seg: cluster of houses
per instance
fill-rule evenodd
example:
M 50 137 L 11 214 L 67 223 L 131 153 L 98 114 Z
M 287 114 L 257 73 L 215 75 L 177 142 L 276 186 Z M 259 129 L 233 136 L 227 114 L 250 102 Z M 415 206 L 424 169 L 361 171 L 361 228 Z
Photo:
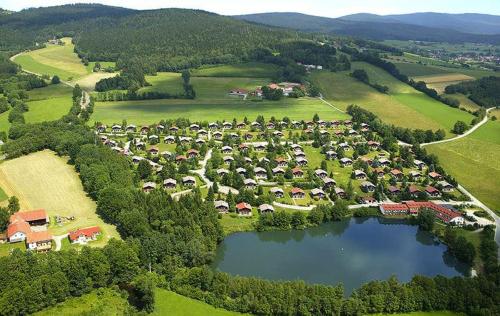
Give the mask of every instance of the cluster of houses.
M 202 158 L 199 149 L 201 145 L 208 144 L 222 154 L 223 163 L 229 167 L 220 166 L 213 170 L 220 181 L 232 172 L 241 175 L 244 189 L 254 190 L 268 182 L 275 182 L 286 175 L 287 189 L 276 185 L 269 188 L 268 192 L 281 202 L 289 201 L 288 196 L 294 201 L 310 196 L 310 200 L 296 202 L 300 205 L 308 204 L 327 203 L 330 197 L 343 199 L 356 196 L 359 203 L 375 205 L 381 199 L 394 199 L 398 202 L 409 191 L 409 198 L 424 200 L 441 198 L 443 194 L 453 192 L 454 186 L 445 181 L 444 177 L 436 172 L 430 171 L 424 162 L 415 159 L 411 168 L 401 166 L 401 157 L 389 157 L 388 153 L 382 150 L 382 146 L 367 124 L 355 124 L 350 120 L 336 120 L 326 121 L 318 119 L 313 121 L 298 121 L 240 122 L 234 121 L 212 122 L 203 125 L 194 123 L 182 128 L 170 125 L 166 126 L 161 124 L 143 127 L 114 125 L 110 129 L 115 133 L 120 132 L 135 133 L 132 147 L 145 152 L 134 156 L 130 150 L 125 154 L 130 155 L 135 165 L 146 158 L 156 172 L 161 172 L 163 161 L 172 161 L 179 165 L 183 162 L 196 158 Z M 317 139 L 318 135 L 323 138 L 321 152 L 325 160 L 338 161 L 329 171 L 311 167 L 302 146 L 309 146 L 313 139 Z M 200 184 L 195 177 L 184 174 L 175 179 L 171 178 L 144 183 L 142 188 L 146 193 L 159 187 L 169 190 L 181 185 L 185 188 L 193 187 Z M 346 193 L 346 183 L 338 185 L 333 176 L 339 172 L 349 174 L 354 184 L 359 187 L 359 191 Z M 269 159 L 268 141 L 275 143 L 289 141 L 286 152 Z M 222 211 L 233 211 L 243 216 L 251 213 L 246 212 L 243 203 L 233 210 L 228 210 L 228 205 L 219 201 L 216 207 Z M 157 142 L 182 145 L 182 154 L 177 146 L 176 152 L 162 151 L 156 146 Z M 100 135 L 104 144 L 114 148 L 117 142 L 105 135 Z M 384 196 L 377 195 L 379 191 L 377 184 L 382 178 L 387 183 L 384 187 Z M 368 148 L 368 153 L 353 157 L 354 153 L 360 145 Z M 237 156 L 244 160 L 243 165 L 240 161 L 236 167 L 231 167 Z M 307 190 L 295 185 L 295 183 L 308 182 Z M 266 205 L 262 211 L 258 205 L 259 211 L 268 212 L 273 210 Z M 294 143 L 285 137 L 286 130 L 289 137 L 294 137 Z M 106 131 L 106 127 L 99 126 L 98 132 Z M 359 162 L 363 162 L 366 167 L 360 168 Z M 296 143 L 297 138 L 305 143 Z M 338 157 L 341 149 L 342 156 Z
M 277 90 L 282 90 L 284 96 L 288 96 L 296 89 L 304 90 L 304 85 L 299 83 L 285 82 L 279 83 L 271 83 L 266 86 L 270 89 Z M 262 87 L 254 89 L 253 91 L 241 88 L 234 88 L 229 91 L 229 95 L 233 96 L 237 96 L 245 98 L 249 95 L 259 97 L 263 97 Z
M 448 205 L 440 205 L 430 201 L 419 202 L 415 201 L 404 201 L 404 202 L 395 204 L 393 203 L 388 203 L 380 204 L 379 208 L 382 214 L 387 215 L 418 215 L 419 211 L 423 209 L 427 209 L 433 211 L 437 218 L 448 224 L 453 224 L 459 226 L 463 225 L 465 221 L 461 214 L 452 207 Z
M 15 213 L 10 217 L 5 240 L 11 243 L 25 242 L 27 250 L 39 252 L 46 252 L 52 250 L 53 235 L 48 231 L 49 217 L 47 213 L 44 209 L 37 209 L 39 210 L 21 211 Z M 90 241 L 96 240 L 101 233 L 100 227 L 94 226 L 92 227 L 84 228 L 69 232 L 68 237 L 71 243 L 80 244 L 85 244 Z

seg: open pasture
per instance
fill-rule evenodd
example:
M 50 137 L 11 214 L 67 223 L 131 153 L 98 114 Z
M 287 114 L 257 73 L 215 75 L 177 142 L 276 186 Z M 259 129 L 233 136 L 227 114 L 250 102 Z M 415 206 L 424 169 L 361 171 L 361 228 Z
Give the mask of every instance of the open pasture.
M 474 77 L 473 77 L 459 73 L 448 73 L 450 74 L 435 75 L 417 76 L 413 78 L 416 81 L 422 81 L 426 83 L 428 87 L 435 89 L 439 93 L 444 93 L 446 86 L 459 83 L 465 81 L 474 80 Z
M 84 76 L 89 73 L 85 66 L 74 52 L 74 46 L 71 42 L 71 38 L 63 38 L 64 45 L 55 45 L 49 44 L 44 48 L 23 53 L 15 58 L 14 61 L 20 65 L 24 70 L 39 74 L 46 74 L 52 77 L 52 76 L 57 75 L 63 80 L 70 81 Z
M 496 121 L 490 121 L 470 135 L 466 137 L 453 142 L 434 145 L 426 147 L 429 152 L 437 155 L 442 166 L 452 175 L 468 190 L 484 203 L 493 209 L 500 213 L 500 201 L 498 198 L 500 195 L 500 161 L 498 158 L 500 155 L 500 122 Z
M 21 208 L 26 210 L 42 208 L 46 210 L 51 218 L 50 231 L 55 235 L 64 234 L 73 229 L 96 225 L 102 228 L 103 234 L 102 240 L 88 245 L 103 245 L 111 237 L 120 238 L 115 227 L 104 223 L 95 212 L 96 208 L 95 202 L 90 199 L 85 193 L 78 175 L 74 170 L 72 166 L 68 165 L 66 159 L 56 156 L 53 152 L 46 150 L 4 162 L 0 166 L 0 185 L 9 196 L 16 195 L 20 201 Z M 53 220 L 55 215 L 66 216 L 75 216 L 75 220 L 68 222 L 62 226 L 57 226 Z
M 473 119 L 471 115 L 443 104 L 431 98 L 394 78 L 382 70 L 365 63 L 353 63 L 353 69 L 364 69 L 368 74 L 370 82 L 389 86 L 389 94 L 381 93 L 367 85 L 349 76 L 349 72 L 342 72 L 336 73 L 323 71 L 311 73 L 311 78 L 321 89 L 326 99 L 335 105 L 345 109 L 349 104 L 357 104 L 376 114 L 387 123 L 399 126 L 417 129 L 445 129 L 448 137 L 452 136 L 450 131 L 454 123 L 458 120 L 469 121 Z
M 253 62 L 238 64 L 228 65 L 208 65 L 192 70 L 192 77 L 236 77 L 259 78 L 272 78 L 276 76 L 278 70 L 278 66 L 271 64 Z
M 186 118 L 195 121 L 205 121 L 230 120 L 234 118 L 241 120 L 245 117 L 255 119 L 258 115 L 262 115 L 266 118 L 273 116 L 280 118 L 287 116 L 291 119 L 300 120 L 310 118 L 316 113 L 323 119 L 343 119 L 349 116 L 337 111 L 317 99 L 311 98 L 303 98 L 301 99 L 286 99 L 279 101 L 265 101 L 259 102 L 245 101 L 236 99 L 232 100 L 150 100 L 136 101 L 102 102 L 97 103 L 90 121 L 108 124 L 120 122 L 124 119 L 135 124 L 151 124 L 164 119 Z

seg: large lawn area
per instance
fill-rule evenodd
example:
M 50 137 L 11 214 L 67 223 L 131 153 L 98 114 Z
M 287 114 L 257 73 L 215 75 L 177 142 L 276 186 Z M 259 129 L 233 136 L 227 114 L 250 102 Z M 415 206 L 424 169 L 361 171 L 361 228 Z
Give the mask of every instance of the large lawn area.
M 111 237 L 120 238 L 114 226 L 106 224 L 95 213 L 96 207 L 95 202 L 88 197 L 83 190 L 81 182 L 73 167 L 67 164 L 67 160 L 56 155 L 50 151 L 46 150 L 15 159 L 6 161 L 0 164 L 0 185 L 9 196 L 16 195 L 20 201 L 21 208 L 26 210 L 42 208 L 46 210 L 51 218 L 50 230 L 55 236 L 78 228 L 96 225 L 103 229 L 103 240 L 88 245 L 104 245 Z M 57 226 L 52 218 L 57 215 L 64 216 L 74 216 L 75 220 L 68 222 L 62 226 Z
M 429 152 L 438 155 L 441 165 L 451 174 L 468 190 L 483 202 L 500 214 L 500 158 L 500 121 L 490 121 L 467 137 L 452 142 L 434 145 L 426 147 Z
M 387 123 L 404 127 L 426 129 L 444 129 L 449 137 L 453 136 L 450 131 L 456 121 L 461 120 L 468 122 L 472 119 L 472 115 L 445 105 L 429 97 L 394 78 L 386 72 L 376 67 L 365 63 L 355 62 L 352 69 L 364 69 L 368 74 L 371 83 L 378 83 L 389 87 L 389 94 L 380 93 L 366 84 L 360 82 L 349 76 L 349 72 L 340 72 L 336 73 L 323 71 L 311 73 L 311 78 L 321 89 L 326 99 L 340 108 L 346 108 L 351 104 L 357 104 L 376 114 Z
M 149 315 L 155 316 L 166 315 L 185 316 L 207 316 L 205 315 L 216 316 L 244 315 L 243 314 L 229 311 L 223 309 L 217 308 L 203 302 L 198 301 L 160 288 L 156 290 L 156 304 L 154 312 Z
M 264 78 L 273 78 L 276 74 L 278 70 L 278 66 L 271 64 L 262 63 L 254 62 L 249 62 L 251 63 L 246 63 L 230 65 L 214 65 L 216 66 L 209 65 L 201 67 L 197 69 L 192 70 L 192 76 L 201 77 L 231 77 Z
M 50 316 L 54 315 L 63 316 L 69 316 L 78 315 L 82 316 L 86 315 L 99 316 L 118 316 L 125 315 L 127 303 L 125 299 L 121 297 L 119 293 L 113 290 L 106 288 L 98 289 L 93 291 L 88 294 L 85 294 L 80 297 L 73 297 L 55 306 L 33 314 L 37 316 Z
M 82 77 L 88 74 L 89 72 L 74 51 L 74 46 L 71 42 L 71 38 L 63 38 L 65 45 L 55 45 L 47 44 L 47 47 L 40 49 L 24 53 L 18 56 L 13 60 L 17 63 L 20 64 L 23 69 L 32 72 L 40 74 L 46 74 L 50 76 L 57 75 L 63 80 L 68 80 L 68 81 Z
M 225 119 L 230 121 L 234 118 L 241 120 L 246 116 L 252 121 L 260 114 L 268 119 L 272 116 L 279 118 L 286 116 L 293 120 L 311 119 L 316 112 L 323 119 L 341 119 L 349 117 L 333 109 L 319 100 L 311 98 L 304 98 L 300 99 L 286 99 L 279 101 L 252 102 L 235 99 L 231 100 L 204 100 L 200 99 L 194 100 L 151 100 L 137 101 L 103 102 L 97 103 L 90 121 L 109 124 L 120 122 L 124 119 L 135 124 L 150 124 L 158 122 L 162 119 L 185 118 L 195 121 L 213 121 Z
M 72 103 L 72 88 L 63 84 L 57 84 L 35 89 L 28 91 L 29 98 L 27 102 L 30 111 L 24 113 L 25 121 L 28 123 L 32 123 L 55 120 L 60 118 L 68 113 Z M 0 131 L 8 132 L 11 124 L 7 121 L 10 110 L 1 114 L 0 115 Z

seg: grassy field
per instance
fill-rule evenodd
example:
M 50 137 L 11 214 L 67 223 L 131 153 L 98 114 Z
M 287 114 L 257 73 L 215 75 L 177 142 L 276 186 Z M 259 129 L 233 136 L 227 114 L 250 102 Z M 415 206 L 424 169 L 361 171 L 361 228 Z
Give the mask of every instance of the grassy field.
M 209 65 L 196 69 L 192 70 L 192 77 L 235 77 L 258 78 L 273 78 L 276 74 L 278 70 L 278 65 L 253 62 L 251 63 L 246 63 L 230 65 L 221 65 L 213 66 Z
M 490 121 L 470 135 L 454 142 L 434 145 L 426 147 L 429 152 L 437 155 L 443 167 L 451 174 L 468 190 L 483 202 L 493 209 L 500 213 L 500 169 L 500 161 L 498 158 L 500 154 L 500 121 Z
M 75 83 L 79 85 L 83 90 L 88 91 L 94 91 L 96 82 L 100 81 L 102 79 L 113 77 L 117 75 L 119 73 L 113 73 L 97 72 L 95 73 L 91 73 L 77 80 L 76 81 Z
M 457 120 L 462 120 L 468 122 L 472 119 L 471 115 L 460 110 L 451 108 L 429 97 L 392 77 L 387 73 L 373 66 L 363 63 L 353 63 L 353 69 L 366 69 L 371 82 L 385 85 L 389 87 L 389 94 L 382 94 L 367 85 L 356 80 L 349 76 L 349 72 L 342 72 L 336 73 L 323 71 L 312 73 L 311 78 L 320 88 L 331 103 L 341 108 L 345 108 L 351 104 L 357 104 L 376 114 L 387 123 L 410 128 L 431 129 L 445 129 L 449 138 L 451 134 L 450 129 Z
M 48 212 L 52 222 L 49 230 L 55 235 L 63 234 L 73 229 L 97 225 L 103 230 L 103 238 L 101 242 L 90 243 L 90 245 L 104 245 L 111 237 L 120 238 L 114 226 L 106 224 L 95 213 L 96 205 L 84 192 L 78 175 L 71 166 L 66 163 L 66 159 L 56 156 L 53 152 L 46 150 L 4 162 L 0 166 L 0 185 L 9 196 L 16 195 L 20 201 L 21 209 L 34 209 L 43 208 Z M 66 216 L 75 216 L 75 220 L 58 227 L 53 221 L 52 217 L 57 215 Z
M 292 119 L 309 119 L 317 112 L 322 119 L 341 119 L 349 117 L 335 110 L 318 100 L 310 98 L 286 99 L 277 102 L 272 101 L 256 102 L 237 100 L 225 100 L 221 101 L 213 100 L 153 100 L 110 102 L 98 102 L 90 121 L 109 124 L 120 122 L 124 119 L 135 124 L 150 124 L 161 120 L 181 117 L 196 121 L 232 120 L 234 117 L 241 121 L 245 116 L 252 120 L 262 114 L 266 119 L 272 116 L 279 118 L 286 116 Z
M 465 110 L 475 111 L 479 109 L 481 107 L 475 103 L 475 102 L 471 100 L 466 96 L 462 94 L 458 93 L 455 94 L 446 95 L 448 96 L 457 99 L 460 103 L 460 107 L 467 109 Z
M 217 316 L 243 315 L 244 314 L 229 311 L 222 309 L 216 308 L 206 303 L 182 296 L 173 292 L 162 289 L 157 289 L 155 298 L 156 302 L 155 311 L 149 315 L 156 316 L 164 315 L 187 316 L 206 316 L 204 315 Z
M 2 188 L 0 188 L 0 202 L 6 201 L 8 199 L 8 195 L 4 192 Z
M 52 45 L 48 44 L 47 47 L 22 54 L 15 58 L 15 62 L 21 65 L 24 70 L 40 74 L 46 74 L 51 76 L 56 75 L 62 79 L 68 81 L 82 77 L 88 74 L 89 72 L 74 51 L 74 46 L 71 42 L 71 38 L 63 38 L 65 45 Z
M 139 90 L 139 92 L 156 91 L 160 92 L 179 93 L 183 93 L 183 87 L 181 75 L 180 73 L 163 72 L 159 72 L 156 76 L 146 76 L 146 81 L 152 85 L 150 86 L 144 87 Z
M 460 82 L 473 80 L 476 79 L 470 76 L 458 73 L 451 73 L 449 74 L 433 75 L 417 76 L 412 78 L 416 81 L 424 81 L 428 87 L 434 89 L 439 93 L 444 93 L 445 88 L 449 85 L 460 83 Z
M 47 87 L 39 88 L 28 91 L 29 98 L 27 103 L 30 111 L 24 113 L 25 121 L 28 123 L 56 120 L 68 113 L 72 103 L 72 88 L 63 84 L 58 84 L 56 85 L 48 85 Z M 7 121 L 10 110 L 1 114 L 0 115 L 0 131 L 8 132 L 11 124 Z
M 105 316 L 115 316 L 124 315 L 128 304 L 125 299 L 121 297 L 119 293 L 111 289 L 103 288 L 91 292 L 80 297 L 71 298 L 55 306 L 33 314 L 37 316 L 49 316 L 53 315 L 64 316 L 69 316 L 78 315 L 82 316 L 86 315 Z
M 419 63 L 401 62 L 394 62 L 399 71 L 409 77 L 421 76 L 438 75 L 453 73 L 453 69 L 440 68 L 440 67 L 428 65 L 424 65 Z

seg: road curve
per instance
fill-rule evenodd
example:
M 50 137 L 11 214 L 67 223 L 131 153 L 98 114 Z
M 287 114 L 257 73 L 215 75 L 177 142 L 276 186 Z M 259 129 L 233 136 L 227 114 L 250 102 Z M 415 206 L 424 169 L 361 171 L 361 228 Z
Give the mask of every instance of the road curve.
M 491 108 L 486 109 L 486 114 L 482 120 L 464 133 L 456 136 L 452 138 L 426 143 L 423 143 L 419 145 L 422 147 L 430 145 L 444 143 L 457 140 L 467 136 L 474 132 L 476 130 L 483 125 L 488 121 L 488 114 L 491 110 L 495 109 L 495 107 L 491 107 Z

